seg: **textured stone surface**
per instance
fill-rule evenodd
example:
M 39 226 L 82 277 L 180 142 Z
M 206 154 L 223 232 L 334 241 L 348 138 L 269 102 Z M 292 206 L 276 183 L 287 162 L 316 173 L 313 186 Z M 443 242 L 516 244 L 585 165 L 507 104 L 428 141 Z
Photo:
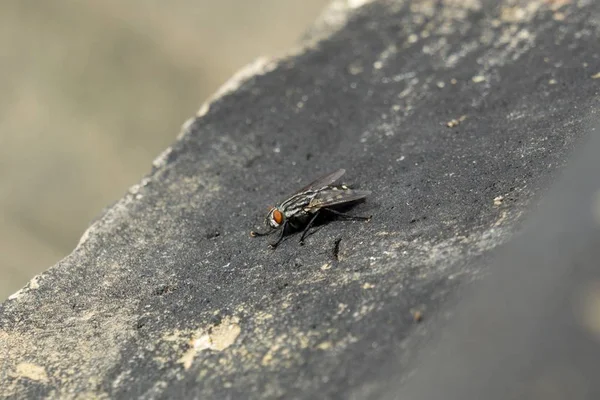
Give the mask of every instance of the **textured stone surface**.
M 600 270 L 598 266 L 600 232 L 600 124 L 590 127 L 591 137 L 584 141 L 561 178 L 544 197 L 520 233 L 505 247 L 484 280 L 461 291 L 462 300 L 454 308 L 452 318 L 435 340 L 427 344 L 416 364 L 419 369 L 405 382 L 399 383 L 395 378 L 399 370 L 395 365 L 379 375 L 379 393 L 383 398 L 418 399 L 546 399 L 551 398 L 600 399 L 600 384 L 597 378 L 600 356 Z
M 320 27 L 310 46 L 283 60 L 261 60 L 240 73 L 198 116 L 186 124 L 178 141 L 155 161 L 152 173 L 94 222 L 73 253 L 0 306 L 1 394 L 71 396 L 232 398 L 249 397 L 363 397 L 379 393 L 383 378 L 402 382 L 416 367 L 420 351 L 444 326 L 464 288 L 487 271 L 496 249 L 517 233 L 527 211 L 562 170 L 574 145 L 584 136 L 598 106 L 600 5 L 583 2 L 413 1 L 351 2 L 323 18 L 333 29 Z M 334 221 L 321 227 L 300 247 L 294 235 L 273 252 L 261 238 L 250 238 L 248 232 L 263 220 L 266 207 L 315 177 L 340 167 L 348 170 L 344 180 L 374 193 L 353 212 L 374 215 L 370 223 Z M 340 239 L 337 260 L 332 250 Z M 421 323 L 415 322 L 417 311 L 424 317 Z

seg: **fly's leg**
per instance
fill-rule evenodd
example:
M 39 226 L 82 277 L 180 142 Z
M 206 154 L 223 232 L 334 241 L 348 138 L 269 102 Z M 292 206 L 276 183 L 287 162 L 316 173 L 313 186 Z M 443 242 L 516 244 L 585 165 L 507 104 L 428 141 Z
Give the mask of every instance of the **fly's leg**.
M 304 229 L 300 238 L 299 242 L 302 246 L 303 245 L 305 236 L 306 236 L 310 228 L 311 228 L 320 212 L 320 210 L 315 213 L 315 214 L 310 220 Z
M 282 225 L 281 231 L 277 240 L 275 243 L 270 243 L 269 246 L 274 249 L 276 248 L 283 239 L 287 226 L 288 222 L 284 222 L 283 227 Z
M 258 231 L 250 231 L 250 236 L 253 237 L 265 236 L 270 235 L 275 232 L 272 229 L 267 231 L 262 232 Z
M 334 210 L 330 208 L 324 208 L 326 211 L 341 218 L 348 220 L 359 220 L 366 221 L 370 220 L 373 216 L 357 216 L 351 215 Z

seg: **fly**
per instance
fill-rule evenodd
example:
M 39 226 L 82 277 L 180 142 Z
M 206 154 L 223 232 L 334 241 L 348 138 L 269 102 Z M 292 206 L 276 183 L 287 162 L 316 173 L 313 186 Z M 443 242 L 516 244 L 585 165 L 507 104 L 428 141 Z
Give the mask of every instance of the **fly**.
M 361 200 L 370 195 L 371 191 L 361 190 L 354 190 L 344 185 L 336 186 L 332 184 L 345 173 L 345 169 L 340 169 L 316 180 L 298 191 L 275 207 L 271 207 L 265 219 L 266 231 L 262 232 L 254 231 L 249 232 L 252 237 L 269 235 L 279 230 L 279 236 L 276 242 L 270 244 L 274 249 L 282 241 L 288 226 L 297 229 L 304 227 L 299 244 L 303 244 L 304 239 L 318 216 L 325 212 L 347 220 L 370 220 L 372 217 L 354 216 L 338 211 L 333 208 Z

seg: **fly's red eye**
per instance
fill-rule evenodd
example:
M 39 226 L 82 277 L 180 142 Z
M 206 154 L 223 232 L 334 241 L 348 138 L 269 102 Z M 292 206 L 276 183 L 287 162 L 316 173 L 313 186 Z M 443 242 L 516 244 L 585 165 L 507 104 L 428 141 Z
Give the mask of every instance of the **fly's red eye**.
M 281 224 L 283 221 L 283 214 L 278 209 L 274 209 L 272 214 L 273 218 L 273 219 L 277 224 Z

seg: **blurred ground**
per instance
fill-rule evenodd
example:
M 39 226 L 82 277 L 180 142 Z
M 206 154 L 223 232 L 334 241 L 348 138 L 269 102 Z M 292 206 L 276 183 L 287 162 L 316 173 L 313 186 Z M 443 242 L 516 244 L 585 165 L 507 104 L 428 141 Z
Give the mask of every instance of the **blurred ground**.
M 152 159 L 174 140 L 182 123 L 196 112 L 202 102 L 235 71 L 258 56 L 281 54 L 296 42 L 328 2 L 324 0 L 257 0 L 250 2 L 239 0 L 176 0 L 169 2 L 142 0 L 95 0 L 91 1 L 59 0 L 44 2 L 29 0 L 4 0 L 0 4 L 0 176 L 0 298 L 4 298 L 25 284 L 33 275 L 46 269 L 71 251 L 91 220 L 149 171 Z

